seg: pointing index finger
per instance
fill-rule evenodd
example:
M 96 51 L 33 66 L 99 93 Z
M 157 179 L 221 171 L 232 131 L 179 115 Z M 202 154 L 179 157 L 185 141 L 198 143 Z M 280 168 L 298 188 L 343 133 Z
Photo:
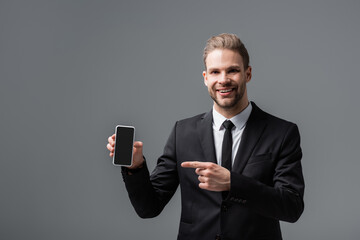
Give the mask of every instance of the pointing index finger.
M 183 162 L 181 165 L 182 167 L 187 168 L 206 168 L 206 166 L 207 166 L 205 162 L 193 161 L 186 161 L 188 162 Z

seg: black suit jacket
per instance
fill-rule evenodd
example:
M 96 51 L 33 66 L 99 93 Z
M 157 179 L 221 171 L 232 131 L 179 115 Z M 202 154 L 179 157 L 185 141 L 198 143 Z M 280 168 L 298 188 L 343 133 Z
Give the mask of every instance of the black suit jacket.
M 210 112 L 177 122 L 165 146 L 163 155 L 158 159 L 157 165 L 150 177 L 146 166 L 139 171 L 132 175 L 127 175 L 124 171 L 123 176 L 130 199 L 138 215 L 143 218 L 155 217 L 159 214 L 173 195 L 180 183 L 182 207 L 178 239 L 196 240 L 223 239 L 282 239 L 280 229 L 279 220 L 294 222 L 300 217 L 304 207 L 303 201 L 304 185 L 301 163 L 302 152 L 300 146 L 300 138 L 298 129 L 296 125 L 266 113 L 252 103 L 253 109 L 244 131 L 231 173 L 231 188 L 225 200 L 220 192 L 214 192 L 198 188 L 199 181 L 194 169 L 186 169 L 181 167 L 181 163 L 185 161 L 193 161 L 216 162 L 212 124 L 212 113 Z

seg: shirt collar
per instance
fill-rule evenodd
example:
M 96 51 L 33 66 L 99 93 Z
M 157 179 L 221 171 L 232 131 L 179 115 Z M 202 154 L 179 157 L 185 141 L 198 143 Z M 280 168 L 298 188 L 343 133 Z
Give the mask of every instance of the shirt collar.
M 250 102 L 247 107 L 241 112 L 228 120 L 231 120 L 235 127 L 240 130 L 241 129 L 244 127 L 250 115 L 252 110 L 252 106 Z M 214 105 L 213 107 L 213 112 L 212 110 L 213 120 L 213 124 L 215 129 L 218 130 L 222 130 L 224 127 L 222 125 L 225 120 L 227 120 L 227 118 L 226 118 L 215 110 Z

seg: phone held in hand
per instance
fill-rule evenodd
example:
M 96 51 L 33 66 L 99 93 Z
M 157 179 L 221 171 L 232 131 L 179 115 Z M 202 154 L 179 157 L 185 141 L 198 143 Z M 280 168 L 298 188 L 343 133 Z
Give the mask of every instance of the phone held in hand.
M 132 165 L 133 157 L 133 147 L 135 136 L 135 127 L 131 126 L 117 125 L 115 128 L 115 146 L 113 160 L 113 164 L 117 166 L 126 166 L 128 167 Z

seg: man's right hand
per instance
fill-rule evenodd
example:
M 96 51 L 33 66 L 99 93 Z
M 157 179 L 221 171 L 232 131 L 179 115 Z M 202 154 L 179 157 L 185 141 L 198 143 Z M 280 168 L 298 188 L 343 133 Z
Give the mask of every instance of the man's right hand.
M 127 168 L 132 169 L 142 168 L 144 162 L 143 153 L 142 148 L 143 150 L 143 143 L 139 141 L 135 141 L 134 143 L 133 150 L 133 164 L 129 167 Z M 115 137 L 115 134 L 114 134 L 108 138 L 108 141 L 107 148 L 110 152 L 109 156 L 112 157 L 114 156 Z

